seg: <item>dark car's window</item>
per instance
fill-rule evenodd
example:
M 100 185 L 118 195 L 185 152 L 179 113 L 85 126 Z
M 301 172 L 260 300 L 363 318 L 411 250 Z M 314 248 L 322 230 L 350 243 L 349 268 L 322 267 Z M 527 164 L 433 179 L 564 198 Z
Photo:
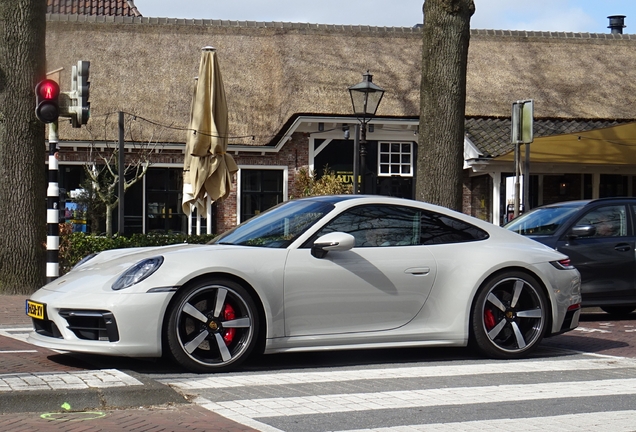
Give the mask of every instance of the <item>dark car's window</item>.
M 522 235 L 552 235 L 577 212 L 582 208 L 582 204 L 577 206 L 542 207 L 520 216 L 504 226 L 507 229 Z
M 333 232 L 345 232 L 354 236 L 356 240 L 355 247 L 371 247 L 404 246 L 427 244 L 456 243 L 484 239 L 489 236 L 486 232 L 469 224 L 447 216 L 410 207 L 385 205 L 367 205 L 349 209 L 322 228 L 307 244 L 311 244 L 319 236 Z
M 625 206 L 621 205 L 610 205 L 596 208 L 587 213 L 574 224 L 577 226 L 592 226 L 595 228 L 593 237 L 619 237 L 627 235 L 627 219 Z

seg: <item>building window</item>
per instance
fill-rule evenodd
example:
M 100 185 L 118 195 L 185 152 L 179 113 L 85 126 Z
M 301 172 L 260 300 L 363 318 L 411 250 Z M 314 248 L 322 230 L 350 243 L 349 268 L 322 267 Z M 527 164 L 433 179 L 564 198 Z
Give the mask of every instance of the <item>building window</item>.
M 182 177 L 182 169 L 164 168 L 150 168 L 146 174 L 146 232 L 171 233 L 180 233 L 187 232 L 186 223 L 186 218 L 181 209 Z
M 378 148 L 378 176 L 383 177 L 396 176 L 409 177 L 413 176 L 413 142 L 380 142 Z
M 240 222 L 244 221 L 270 208 L 283 201 L 283 170 L 259 169 L 241 169 L 241 199 Z

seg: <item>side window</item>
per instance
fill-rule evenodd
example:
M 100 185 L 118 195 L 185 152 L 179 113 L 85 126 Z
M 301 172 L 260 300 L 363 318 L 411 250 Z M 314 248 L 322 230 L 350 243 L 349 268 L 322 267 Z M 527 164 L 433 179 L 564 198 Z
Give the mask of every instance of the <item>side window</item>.
M 355 247 L 377 247 L 423 245 L 465 242 L 486 239 L 489 235 L 484 231 L 468 223 L 440 214 L 409 207 L 385 205 L 368 205 L 351 209 L 340 215 L 321 229 L 307 244 L 311 244 L 319 236 L 333 232 L 345 232 L 354 236 L 356 240 Z
M 340 215 L 321 229 L 314 238 L 333 232 L 345 232 L 354 236 L 356 240 L 355 247 L 374 247 L 405 246 L 418 244 L 420 210 L 407 207 L 384 205 L 369 205 L 352 208 Z
M 625 206 L 620 205 L 599 207 L 589 212 L 576 222 L 576 225 L 587 225 L 592 226 L 596 229 L 593 237 L 618 237 L 627 235 L 627 219 Z
M 426 245 L 455 243 L 482 240 L 488 238 L 487 232 L 465 222 L 434 212 L 423 212 L 421 220 L 421 228 L 420 243 Z

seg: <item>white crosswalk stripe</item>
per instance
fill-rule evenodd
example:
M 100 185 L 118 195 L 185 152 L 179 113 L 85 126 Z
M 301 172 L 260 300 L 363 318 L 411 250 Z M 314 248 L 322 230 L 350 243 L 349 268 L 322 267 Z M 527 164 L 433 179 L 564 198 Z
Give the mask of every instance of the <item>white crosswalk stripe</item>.
M 195 398 L 196 403 L 214 412 L 262 432 L 328 431 L 371 432 L 466 431 L 491 429 L 529 431 L 636 431 L 636 359 L 579 354 L 530 360 L 500 361 L 473 360 L 437 362 L 409 367 L 394 365 L 378 367 L 347 367 L 296 371 L 241 372 L 226 374 L 167 378 L 161 381 Z
M 359 429 L 340 432 L 425 432 L 430 431 L 443 432 L 497 430 L 504 431 L 531 431 L 540 432 L 552 430 L 563 432 L 607 432 L 610 423 L 612 432 L 634 432 L 636 425 L 636 411 L 617 411 L 613 412 L 590 413 L 571 415 L 552 416 L 548 417 L 505 419 L 438 424 L 416 425 L 367 429 Z
M 367 369 L 350 371 L 276 373 L 252 375 L 215 376 L 200 378 L 169 379 L 160 381 L 185 390 L 190 389 L 221 388 L 257 386 L 351 381 L 369 379 L 388 379 L 463 376 L 468 375 L 491 374 L 494 370 L 493 363 L 456 366 L 449 366 Z M 625 358 L 599 358 L 597 359 L 587 359 L 573 360 L 566 362 L 561 360 L 553 361 L 530 361 L 502 363 L 496 365 L 496 374 L 513 374 L 525 372 L 536 372 L 611 369 L 615 368 L 636 367 L 636 360 Z

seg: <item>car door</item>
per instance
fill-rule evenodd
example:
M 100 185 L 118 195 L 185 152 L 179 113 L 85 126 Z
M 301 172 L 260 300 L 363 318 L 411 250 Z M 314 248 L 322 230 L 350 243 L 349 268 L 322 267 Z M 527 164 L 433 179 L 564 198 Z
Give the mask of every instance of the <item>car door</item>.
M 600 304 L 623 300 L 636 298 L 636 262 L 634 233 L 626 205 L 618 204 L 608 204 L 595 207 L 578 219 L 572 226 L 594 226 L 593 235 L 571 239 L 565 236 L 558 241 L 556 249 L 569 256 L 575 266 L 581 272 L 583 304 Z
M 365 205 L 350 209 L 337 217 L 319 230 L 303 247 L 290 251 L 285 268 L 284 283 L 286 336 L 301 336 L 389 330 L 406 324 L 420 311 L 434 284 L 437 266 L 434 258 L 427 246 L 420 245 L 420 210 L 414 208 L 394 206 Z M 316 258 L 311 253 L 310 246 L 317 237 L 332 232 L 347 232 L 357 239 L 354 248 L 347 251 L 330 251 L 324 258 Z

